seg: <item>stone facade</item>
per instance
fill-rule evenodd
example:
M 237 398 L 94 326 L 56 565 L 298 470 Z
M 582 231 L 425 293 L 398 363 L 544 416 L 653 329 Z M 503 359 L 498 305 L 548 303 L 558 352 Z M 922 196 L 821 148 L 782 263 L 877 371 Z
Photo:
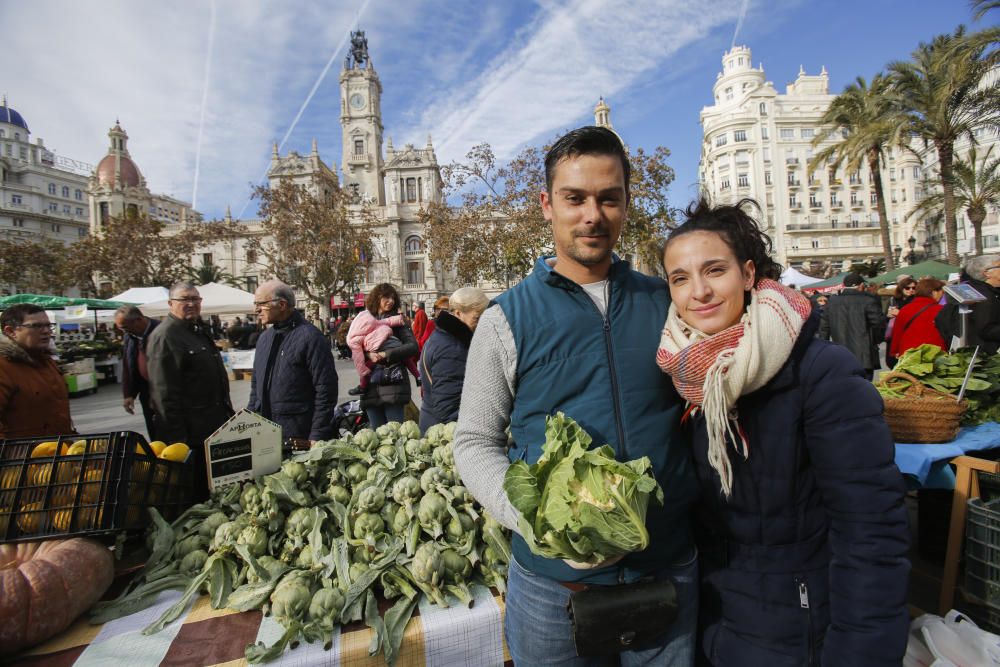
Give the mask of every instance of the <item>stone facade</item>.
M 810 143 L 819 129 L 819 121 L 835 96 L 829 93 L 826 68 L 817 75 L 810 75 L 800 68 L 797 78 L 780 94 L 766 77 L 762 66 L 753 68 L 750 48 L 738 45 L 723 55 L 723 67 L 713 87 L 714 104 L 702 110 L 703 139 L 700 172 L 701 188 L 717 203 L 732 203 L 749 196 L 762 207 L 761 222 L 774 243 L 776 257 L 781 263 L 807 270 L 827 265 L 833 272 L 848 269 L 852 261 L 876 260 L 883 255 L 873 183 L 867 169 L 847 174 L 844 167 L 809 173 L 807 166 L 815 151 Z M 889 151 L 881 174 L 892 243 L 906 258 L 909 237 L 914 236 L 916 244 L 923 244 L 927 236 L 922 218 L 905 218 L 916 203 L 925 171 L 918 155 L 897 149 Z

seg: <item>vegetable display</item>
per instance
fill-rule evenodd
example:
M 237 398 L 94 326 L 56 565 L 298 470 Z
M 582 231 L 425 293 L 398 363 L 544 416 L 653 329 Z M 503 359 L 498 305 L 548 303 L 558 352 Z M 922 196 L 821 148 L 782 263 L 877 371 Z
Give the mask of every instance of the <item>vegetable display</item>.
M 519 532 L 534 554 L 594 565 L 615 556 L 645 549 L 649 543 L 649 535 L 644 523 L 650 495 L 662 505 L 664 493 L 651 474 L 651 461 L 646 457 L 623 463 L 616 460 L 614 450 L 608 444 L 591 450 L 592 438 L 572 419 L 560 412 L 546 419 L 546 439 L 541 456 L 534 465 L 519 460 L 509 467 L 504 480 L 504 489 L 519 514 Z
M 892 371 L 907 373 L 915 377 L 924 385 L 944 393 L 956 395 L 960 389 L 972 358 L 973 350 L 968 348 L 960 349 L 950 355 L 937 346 L 925 344 L 906 351 L 899 359 Z M 971 425 L 1000 420 L 1000 355 L 985 356 L 979 355 L 966 389 L 965 398 L 968 402 L 968 408 L 962 419 L 962 424 Z M 911 382 L 902 378 L 892 378 L 887 382 L 879 384 L 877 388 L 884 398 L 902 398 Z
M 245 656 L 251 664 L 275 659 L 301 639 L 330 647 L 335 626 L 362 619 L 373 631 L 369 655 L 382 652 L 388 665 L 395 663 L 405 627 L 422 595 L 439 606 L 472 605 L 471 584 L 479 583 L 505 590 L 506 568 L 510 558 L 508 535 L 478 506 L 460 483 L 451 453 L 454 424 L 434 426 L 421 438 L 417 424 L 392 422 L 373 431 L 367 429 L 342 439 L 318 443 L 310 450 L 284 462 L 279 472 L 216 491 L 209 502 L 193 506 L 170 525 L 151 509 L 154 525 L 146 538 L 151 552 L 143 575 L 116 600 L 100 603 L 92 609 L 91 623 L 102 623 L 151 606 L 163 589 L 184 590 L 182 598 L 142 632 L 151 635 L 179 618 L 195 596 L 206 591 L 213 608 L 227 607 L 239 611 L 262 609 L 283 624 L 286 633 L 272 646 L 248 645 Z M 396 602 L 383 616 L 378 612 L 378 595 Z

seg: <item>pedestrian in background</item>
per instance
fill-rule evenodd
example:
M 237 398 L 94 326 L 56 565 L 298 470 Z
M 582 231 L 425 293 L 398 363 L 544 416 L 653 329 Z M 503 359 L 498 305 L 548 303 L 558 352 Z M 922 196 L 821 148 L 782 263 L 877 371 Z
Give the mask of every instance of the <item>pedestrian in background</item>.
M 392 328 L 393 335 L 401 344 L 390 349 L 365 352 L 369 361 L 381 367 L 381 376 L 388 379 L 380 383 L 370 382 L 362 396 L 362 406 L 366 409 L 372 429 L 392 421 L 404 422 L 404 407 L 409 403 L 411 396 L 410 382 L 404 365 L 407 360 L 418 356 L 419 348 L 408 321 Z M 399 315 L 400 300 L 397 289 L 389 283 L 382 283 L 375 286 L 366 298 L 366 310 L 377 319 L 385 319 Z
M 489 299 L 482 290 L 472 287 L 464 287 L 454 292 L 449 299 L 450 311 L 443 311 L 437 315 L 435 329 L 421 352 L 420 369 L 423 389 L 419 425 L 422 434 L 432 425 L 457 421 L 466 371 L 466 364 L 470 342 L 482 313 L 489 304 Z
M 427 323 L 424 328 L 422 337 L 418 337 L 417 340 L 420 350 L 421 350 L 434 331 L 436 326 L 436 319 L 440 313 L 448 311 L 449 307 L 449 298 L 447 295 L 437 298 L 433 306 L 432 318 Z
M 876 299 L 866 292 L 864 279 L 858 273 L 849 273 L 844 279 L 842 292 L 830 299 L 822 313 L 818 336 L 830 340 L 848 348 L 859 361 L 868 379 L 872 379 L 874 370 L 880 366 L 877 348 L 873 344 L 873 334 L 878 333 L 880 339 L 884 334 L 886 319 Z
M 204 441 L 234 414 L 230 399 L 228 378 L 221 355 L 210 335 L 208 325 L 200 318 L 202 298 L 192 283 L 180 282 L 172 286 L 169 293 L 169 314 L 151 334 L 147 348 L 151 402 L 156 413 L 157 431 L 166 443 L 183 442 L 191 448 L 190 460 L 194 467 L 194 502 L 201 502 L 209 497 Z
M 896 286 L 888 305 L 887 314 L 888 322 L 886 328 L 886 366 L 891 369 L 895 366 L 897 359 L 891 353 L 891 343 L 895 326 L 895 320 L 901 308 L 908 304 L 914 298 L 918 281 L 907 275 L 903 274 L 898 277 Z
M 67 386 L 64 378 L 51 354 L 51 344 L 53 327 L 43 308 L 30 304 L 18 304 L 4 310 L 0 317 L 0 328 L 3 334 L 0 338 L 0 439 L 55 436 L 73 433 Z
M 414 335 L 418 342 L 423 336 L 424 331 L 428 323 L 428 319 L 425 308 L 425 302 L 422 301 L 417 303 L 417 307 L 413 319 L 412 327 L 413 329 Z
M 966 333 L 966 345 L 971 347 L 979 345 L 982 353 L 993 355 L 1000 349 L 1000 254 L 991 254 L 974 257 L 968 260 L 960 276 L 962 282 L 972 287 L 987 299 L 983 302 L 971 304 L 972 313 L 968 315 L 968 327 Z M 953 337 L 961 335 L 961 317 L 958 303 L 949 302 L 939 313 L 936 320 L 937 327 L 947 345 L 950 346 Z
M 279 280 L 271 280 L 260 285 L 254 295 L 255 311 L 262 326 L 267 326 L 257 341 L 249 402 L 247 408 L 281 425 L 283 437 L 316 441 L 333 438 L 333 417 L 338 394 L 338 379 L 329 342 L 317 327 L 305 321 L 303 315 L 295 310 L 295 295 L 292 288 Z
M 122 374 L 123 407 L 128 414 L 134 414 L 135 401 L 138 397 L 146 426 L 149 441 L 161 440 L 157 429 L 154 410 L 150 402 L 149 378 L 147 348 L 150 334 L 160 324 L 159 320 L 145 317 L 140 309 L 134 306 L 122 306 L 114 313 L 115 324 L 123 333 Z
M 896 360 L 906 351 L 924 344 L 935 345 L 944 349 L 946 344 L 935 326 L 935 319 L 942 308 L 939 302 L 944 293 L 944 282 L 934 278 L 923 278 L 916 283 L 915 295 L 913 299 L 900 309 L 895 319 L 894 329 L 888 352 Z

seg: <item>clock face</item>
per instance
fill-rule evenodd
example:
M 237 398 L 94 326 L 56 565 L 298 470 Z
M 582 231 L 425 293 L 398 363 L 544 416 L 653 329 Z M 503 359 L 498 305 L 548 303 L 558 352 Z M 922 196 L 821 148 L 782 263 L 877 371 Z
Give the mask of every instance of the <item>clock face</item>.
M 349 100 L 352 107 L 356 109 L 360 109 L 364 107 L 365 101 L 364 96 L 358 93 L 356 93 L 351 96 Z

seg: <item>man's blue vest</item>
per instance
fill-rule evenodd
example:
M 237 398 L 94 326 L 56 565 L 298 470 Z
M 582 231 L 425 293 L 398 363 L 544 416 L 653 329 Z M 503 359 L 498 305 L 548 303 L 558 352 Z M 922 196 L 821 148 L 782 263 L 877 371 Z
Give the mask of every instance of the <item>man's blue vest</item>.
M 529 571 L 561 581 L 585 581 L 595 583 L 617 583 L 622 568 L 627 579 L 688 560 L 693 553 L 689 522 L 690 508 L 698 492 L 686 437 L 679 431 L 683 402 L 664 373 L 656 366 L 655 355 L 669 306 L 669 295 L 664 281 L 631 270 L 628 263 L 615 258 L 610 270 L 606 318 L 583 288 L 554 271 L 542 257 L 528 278 L 495 299 L 509 323 L 517 350 L 516 389 L 511 418 L 511 434 L 515 444 L 509 453 L 512 460 L 523 459 L 532 464 L 541 456 L 546 416 L 561 411 L 578 422 L 593 438 L 592 448 L 609 443 L 623 462 L 647 455 L 664 492 L 664 507 L 651 500 L 646 520 L 652 542 L 645 551 L 627 556 L 617 566 L 594 571 L 578 571 L 559 561 L 533 555 L 521 537 L 514 535 L 513 550 L 516 560 Z

